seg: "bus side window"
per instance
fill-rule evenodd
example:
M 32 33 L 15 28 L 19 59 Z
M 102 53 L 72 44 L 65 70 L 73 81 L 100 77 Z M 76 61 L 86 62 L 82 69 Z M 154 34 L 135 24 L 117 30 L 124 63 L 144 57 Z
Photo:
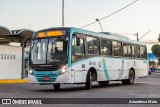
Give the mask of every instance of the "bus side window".
M 145 54 L 144 52 L 145 55 L 146 60 L 147 58 L 147 48 L 145 46 Z
M 111 50 L 112 52 L 112 44 L 111 40 L 103 39 L 101 39 L 101 55 L 111 55 L 112 54 Z
M 113 52 L 113 56 L 120 57 L 124 56 L 123 55 L 123 52 L 122 43 L 117 41 L 112 41 Z
M 135 45 L 132 45 L 132 55 L 134 59 L 136 57 L 135 52 Z
M 74 62 L 80 59 L 85 57 L 85 52 L 84 39 L 82 38 L 77 37 L 73 37 L 72 40 L 72 62 Z M 78 40 L 76 39 L 80 39 L 80 44 L 78 47 L 76 41 Z
M 135 48 L 136 58 L 140 58 L 140 49 L 138 45 L 135 46 L 136 50 Z
M 91 37 L 87 37 L 87 41 L 86 39 L 87 43 L 88 53 L 88 55 L 99 55 L 99 46 L 98 42 L 99 42 L 97 38 Z
M 140 54 L 141 58 L 147 58 L 147 56 L 146 47 L 142 46 L 140 46 Z
M 131 45 L 129 44 L 123 43 L 123 49 L 124 57 L 132 57 L 132 52 Z

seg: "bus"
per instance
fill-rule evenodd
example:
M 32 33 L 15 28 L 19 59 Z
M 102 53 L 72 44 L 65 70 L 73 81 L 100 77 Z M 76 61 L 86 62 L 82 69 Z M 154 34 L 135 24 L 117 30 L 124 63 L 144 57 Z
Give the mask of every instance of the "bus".
M 131 40 L 124 36 L 118 35 L 113 33 L 103 32 L 98 33 L 73 27 L 59 27 L 55 28 L 50 28 L 38 31 L 33 35 L 32 40 L 31 47 L 30 45 L 29 66 L 30 66 L 29 75 L 28 75 L 30 83 L 34 84 L 45 85 L 53 85 L 54 89 L 59 90 L 61 84 L 85 84 L 85 88 L 89 91 L 92 87 L 93 82 L 97 82 L 101 85 L 108 85 L 110 80 L 111 81 L 117 80 L 120 81 L 125 85 L 131 85 L 134 83 L 134 79 L 138 77 L 143 77 L 148 75 L 148 67 L 147 52 L 146 45 L 140 42 Z

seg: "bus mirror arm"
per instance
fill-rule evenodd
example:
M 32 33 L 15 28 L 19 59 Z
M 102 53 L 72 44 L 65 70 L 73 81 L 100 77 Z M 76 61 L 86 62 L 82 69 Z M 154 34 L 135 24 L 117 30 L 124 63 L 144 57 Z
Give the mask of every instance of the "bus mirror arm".
M 74 34 L 73 33 L 73 37 L 77 38 L 76 39 L 76 45 L 79 46 L 80 46 L 80 38 L 76 36 L 78 35 Z
M 76 45 L 79 46 L 80 46 L 80 38 L 78 36 L 76 39 Z
M 31 50 L 32 50 L 34 46 L 34 41 L 31 37 L 31 42 L 32 40 L 31 44 L 32 42 L 31 46 L 30 44 L 31 48 L 30 46 Z

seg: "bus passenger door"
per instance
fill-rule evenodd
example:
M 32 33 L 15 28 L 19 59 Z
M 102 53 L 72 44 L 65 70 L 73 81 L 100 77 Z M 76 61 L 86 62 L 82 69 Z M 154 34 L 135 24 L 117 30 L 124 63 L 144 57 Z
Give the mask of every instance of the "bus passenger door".
M 72 43 L 72 72 L 74 72 L 73 75 L 74 73 L 73 79 L 74 77 L 74 82 L 77 83 L 85 82 L 86 80 L 85 72 L 86 70 L 86 63 L 84 59 L 85 57 L 85 43 L 84 39 L 85 40 L 83 36 L 81 35 L 80 37 L 79 34 L 73 34 Z

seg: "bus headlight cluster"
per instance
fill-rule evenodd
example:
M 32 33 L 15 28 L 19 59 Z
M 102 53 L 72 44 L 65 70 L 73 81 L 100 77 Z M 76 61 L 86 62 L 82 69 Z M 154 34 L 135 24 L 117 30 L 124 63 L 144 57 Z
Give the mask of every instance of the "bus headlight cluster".
M 64 74 L 66 71 L 66 67 L 68 66 L 63 66 L 61 70 L 61 74 Z
M 30 69 L 29 72 L 32 76 L 33 74 L 33 70 Z

